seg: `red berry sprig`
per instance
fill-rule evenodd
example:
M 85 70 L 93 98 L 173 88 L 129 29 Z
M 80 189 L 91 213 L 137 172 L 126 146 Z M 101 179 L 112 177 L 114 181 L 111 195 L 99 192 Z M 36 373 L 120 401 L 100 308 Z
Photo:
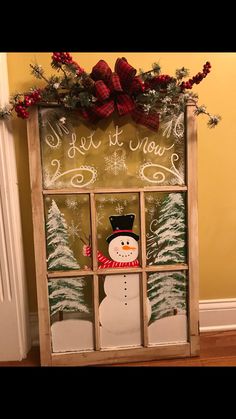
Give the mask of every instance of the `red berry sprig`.
M 29 117 L 29 113 L 27 109 L 29 107 L 33 105 L 41 100 L 41 93 L 39 89 L 35 89 L 35 90 L 24 96 L 24 100 L 19 100 L 15 106 L 15 110 L 17 114 L 17 116 L 23 118 L 23 119 L 27 119 Z
M 29 114 L 26 108 L 26 105 L 23 103 L 25 102 L 19 101 L 17 105 L 15 106 L 15 110 L 17 114 L 17 116 L 23 118 L 23 119 L 27 119 L 29 116 Z
M 59 53 L 61 52 L 54 52 L 52 56 L 52 60 L 55 62 L 59 64 L 71 64 L 72 62 L 72 57 L 69 53 L 65 52 Z
M 155 84 L 166 85 L 173 81 L 174 79 L 174 78 L 168 75 L 161 75 L 154 77 L 152 80 Z
M 207 61 L 204 65 L 203 67 L 203 71 L 198 73 L 187 81 L 188 82 L 182 82 L 180 86 L 182 90 L 187 89 L 192 89 L 192 86 L 195 84 L 199 84 L 207 75 L 210 72 L 211 66 L 210 62 Z
M 53 63 L 58 64 L 64 64 L 71 65 L 75 68 L 77 75 L 82 75 L 80 74 L 84 73 L 84 69 L 83 69 L 73 60 L 71 55 L 67 52 L 54 52 L 52 56 L 52 59 Z
M 145 90 L 150 89 L 152 89 L 158 87 L 162 89 L 166 89 L 168 84 L 176 80 L 172 77 L 168 75 L 163 75 L 165 74 L 156 76 L 149 80 L 145 81 L 144 86 L 145 86 Z

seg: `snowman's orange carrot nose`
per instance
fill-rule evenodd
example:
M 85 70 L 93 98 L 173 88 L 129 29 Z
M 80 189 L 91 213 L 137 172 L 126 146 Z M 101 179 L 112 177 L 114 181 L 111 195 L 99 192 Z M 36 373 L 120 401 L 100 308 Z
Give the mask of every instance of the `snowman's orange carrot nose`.
M 126 245 L 125 245 L 121 247 L 123 248 L 121 249 L 126 250 L 135 250 L 136 248 L 137 247 L 133 247 Z

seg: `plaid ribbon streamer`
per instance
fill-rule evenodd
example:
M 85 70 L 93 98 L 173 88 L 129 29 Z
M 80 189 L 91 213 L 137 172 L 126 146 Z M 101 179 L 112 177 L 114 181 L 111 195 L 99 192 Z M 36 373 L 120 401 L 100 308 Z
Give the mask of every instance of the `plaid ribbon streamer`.
M 106 118 L 110 116 L 114 111 L 115 107 L 113 99 L 108 102 L 95 104 L 97 106 L 93 106 L 85 110 L 86 109 L 81 109 L 79 110 L 79 114 L 85 119 L 91 122 L 91 123 L 95 123 L 100 119 Z
M 146 113 L 141 107 L 136 107 L 132 113 L 132 117 L 135 122 L 139 124 L 141 124 L 152 130 L 153 130 L 157 131 L 159 126 L 159 114 L 155 112 Z
M 95 94 L 99 101 L 103 101 L 109 98 L 110 94 L 110 90 L 102 80 L 99 80 L 95 82 Z
M 135 122 L 143 125 L 152 130 L 157 130 L 159 126 L 159 117 L 158 113 L 151 113 L 147 114 L 140 106 L 137 107 L 132 96 L 142 92 L 144 88 L 144 85 L 141 79 L 136 74 L 136 70 L 127 61 L 124 57 L 116 59 L 115 68 L 115 72 L 113 72 L 104 60 L 100 60 L 93 68 L 90 76 L 95 81 L 94 88 L 94 94 L 98 101 L 92 106 L 86 110 L 81 110 L 80 113 L 86 119 L 94 123 L 100 119 L 109 117 L 116 109 L 120 116 L 125 115 L 130 113 Z
M 117 97 L 117 101 L 116 103 L 118 111 L 120 115 L 124 115 L 133 111 L 135 107 L 135 104 L 133 100 L 130 96 L 126 94 L 122 94 Z

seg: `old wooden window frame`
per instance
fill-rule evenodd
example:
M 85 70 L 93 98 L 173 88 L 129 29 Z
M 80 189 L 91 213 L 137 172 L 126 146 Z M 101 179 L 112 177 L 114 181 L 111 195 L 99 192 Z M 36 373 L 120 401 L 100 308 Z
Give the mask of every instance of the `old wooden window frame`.
M 86 188 L 78 190 L 74 188 L 44 190 L 42 183 L 42 174 L 38 111 L 37 106 L 31 109 L 27 125 L 29 154 L 29 160 L 33 222 L 35 254 L 36 276 L 38 306 L 41 365 L 69 365 L 73 366 L 80 365 L 119 363 L 123 362 L 194 356 L 199 355 L 198 278 L 199 274 L 198 261 L 198 223 L 197 200 L 197 132 L 195 111 L 195 101 L 189 100 L 186 106 L 185 116 L 186 166 L 186 186 L 163 186 L 119 189 L 111 188 Z M 92 268 L 88 270 L 79 270 L 47 272 L 44 208 L 44 195 L 89 194 L 92 243 Z M 98 269 L 97 255 L 95 194 L 108 193 L 128 193 L 134 192 L 139 194 L 141 253 L 141 264 L 140 268 Z M 51 345 L 50 313 L 48 295 L 48 278 L 76 277 L 81 276 L 93 276 L 94 330 L 94 350 L 75 352 L 52 353 Z M 127 273 L 140 273 L 142 278 L 141 283 L 142 340 L 142 347 L 101 349 L 99 333 L 99 322 L 98 275 L 104 274 Z M 145 202 L 144 194 L 150 192 L 185 192 L 187 196 L 187 264 L 159 265 L 146 266 Z M 148 345 L 148 329 L 146 308 L 147 284 L 147 272 L 186 271 L 188 275 L 188 295 L 187 299 L 188 315 L 188 339 L 186 343 Z

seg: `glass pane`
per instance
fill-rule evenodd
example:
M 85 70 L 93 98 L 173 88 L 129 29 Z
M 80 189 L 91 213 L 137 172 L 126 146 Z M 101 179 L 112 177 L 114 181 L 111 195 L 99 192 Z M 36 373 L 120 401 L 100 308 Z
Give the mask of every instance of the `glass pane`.
M 149 303 L 148 308 L 151 312 L 148 329 L 148 339 L 150 344 L 152 344 L 187 341 L 187 280 L 185 272 L 180 271 L 172 272 L 156 272 L 148 275 L 148 284 L 147 288 Z
M 89 195 L 82 194 L 80 195 L 53 195 L 45 197 L 46 240 L 47 240 L 47 258 L 48 270 L 51 271 L 81 269 L 87 269 L 91 268 L 91 258 L 88 258 L 83 255 L 83 247 L 84 243 L 89 243 L 91 233 L 90 232 L 90 220 Z
M 117 347 L 136 346 L 141 346 L 141 319 L 140 296 L 140 274 L 127 273 L 127 274 L 99 276 L 99 312 L 100 328 L 101 348 Z
M 139 216 L 139 197 L 137 193 L 130 194 L 126 193 L 121 194 L 98 194 L 95 196 L 97 216 L 97 238 L 99 254 L 99 268 L 123 267 L 125 266 L 134 267 L 139 267 L 139 245 L 139 227 L 140 223 Z
M 92 290 L 92 276 L 79 276 L 81 277 L 67 278 L 53 278 L 48 281 L 49 300 L 51 320 L 51 330 L 52 346 L 53 352 L 57 352 L 76 351 L 90 349 L 94 349 L 93 328 L 93 315 Z
M 161 193 L 154 192 L 150 193 L 145 193 L 146 229 L 147 264 L 148 265 L 160 265 L 182 263 L 186 263 L 186 218 L 185 193 Z
M 121 117 L 116 116 L 99 121 L 96 125 L 89 124 L 78 118 L 78 114 L 59 108 L 49 108 L 40 108 L 39 118 L 43 172 L 43 183 L 45 189 L 52 189 L 70 187 L 84 188 L 109 187 L 119 188 L 128 187 L 137 187 L 167 185 L 183 185 L 185 181 L 185 149 L 183 113 L 175 120 L 171 120 L 160 125 L 158 132 L 152 131 L 141 125 L 135 123 L 129 115 Z

